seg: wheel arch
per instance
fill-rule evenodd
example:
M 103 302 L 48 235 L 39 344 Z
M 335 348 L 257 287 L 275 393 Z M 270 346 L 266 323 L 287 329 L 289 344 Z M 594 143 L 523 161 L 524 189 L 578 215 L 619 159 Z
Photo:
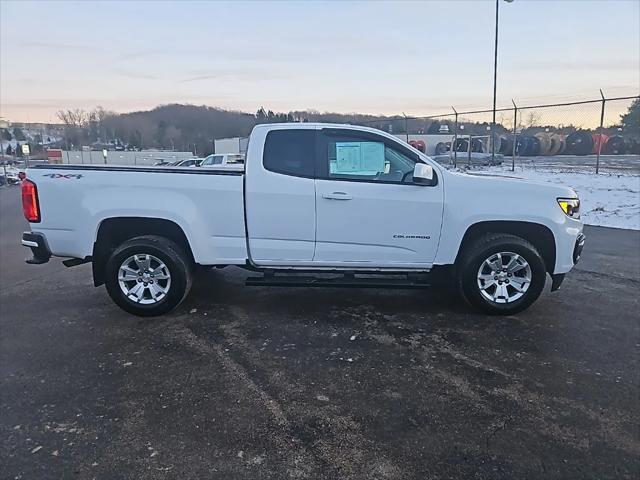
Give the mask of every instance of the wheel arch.
M 95 241 L 93 247 L 92 266 L 94 285 L 98 286 L 104 284 L 104 270 L 107 260 L 115 248 L 123 242 L 135 237 L 145 235 L 157 235 L 173 240 L 186 254 L 194 264 L 194 256 L 188 239 L 182 227 L 172 220 L 160 218 L 136 217 L 110 217 L 102 220 L 98 226 Z
M 470 225 L 465 232 L 459 247 L 455 263 L 458 264 L 464 250 L 475 240 L 486 234 L 493 233 L 500 233 L 511 234 L 522 238 L 534 245 L 542 257 L 547 271 L 550 275 L 554 272 L 556 259 L 556 250 L 555 239 L 553 233 L 547 226 L 538 223 L 522 221 L 505 221 L 483 221 Z

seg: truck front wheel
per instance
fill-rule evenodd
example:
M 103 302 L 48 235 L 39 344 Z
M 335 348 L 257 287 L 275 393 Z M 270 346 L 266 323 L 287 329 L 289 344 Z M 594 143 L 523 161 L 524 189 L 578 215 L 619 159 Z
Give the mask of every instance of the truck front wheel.
M 187 295 L 191 286 L 193 269 L 189 258 L 176 243 L 164 237 L 151 235 L 136 237 L 126 241 L 116 248 L 107 261 L 105 271 L 105 286 L 112 300 L 122 309 L 132 314 L 145 317 L 161 315 L 176 307 Z
M 546 278 L 546 270 L 544 262 L 536 248 L 529 242 L 519 237 L 508 234 L 488 234 L 474 241 L 464 250 L 457 267 L 457 282 L 463 297 L 473 306 L 488 314 L 501 315 L 509 315 L 517 313 L 529 307 L 540 295 L 544 287 Z

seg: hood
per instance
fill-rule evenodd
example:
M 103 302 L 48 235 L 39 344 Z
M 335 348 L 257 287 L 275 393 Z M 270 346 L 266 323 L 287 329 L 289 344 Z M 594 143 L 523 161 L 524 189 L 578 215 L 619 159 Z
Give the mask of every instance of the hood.
M 515 193 L 524 189 L 543 195 L 553 195 L 558 198 L 578 198 L 576 192 L 570 187 L 549 182 L 524 179 L 520 177 L 497 173 L 469 172 L 448 172 L 464 182 L 469 181 L 476 183 L 478 187 L 486 187 L 495 191 L 502 190 Z

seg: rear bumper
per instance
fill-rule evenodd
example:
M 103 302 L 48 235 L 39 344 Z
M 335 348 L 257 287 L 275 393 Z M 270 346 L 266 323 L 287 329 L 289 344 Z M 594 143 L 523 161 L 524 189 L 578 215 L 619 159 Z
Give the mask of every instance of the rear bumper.
M 23 232 L 21 244 L 31 249 L 32 254 L 32 258 L 24 260 L 30 264 L 40 264 L 47 263 L 51 257 L 51 253 L 44 235 L 36 232 Z

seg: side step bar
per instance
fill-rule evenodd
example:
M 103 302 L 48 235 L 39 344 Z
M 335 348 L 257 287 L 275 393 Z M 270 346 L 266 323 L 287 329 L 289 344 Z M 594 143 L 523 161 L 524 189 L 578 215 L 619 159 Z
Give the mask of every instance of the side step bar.
M 244 284 L 248 286 L 268 286 L 291 287 L 332 287 L 355 288 L 375 288 L 418 289 L 428 288 L 430 285 L 422 275 L 420 279 L 407 276 L 394 276 L 400 278 L 392 278 L 377 276 L 368 278 L 364 276 L 358 277 L 349 274 L 339 277 L 327 278 L 315 276 L 280 275 L 270 273 L 260 276 L 248 277 Z

